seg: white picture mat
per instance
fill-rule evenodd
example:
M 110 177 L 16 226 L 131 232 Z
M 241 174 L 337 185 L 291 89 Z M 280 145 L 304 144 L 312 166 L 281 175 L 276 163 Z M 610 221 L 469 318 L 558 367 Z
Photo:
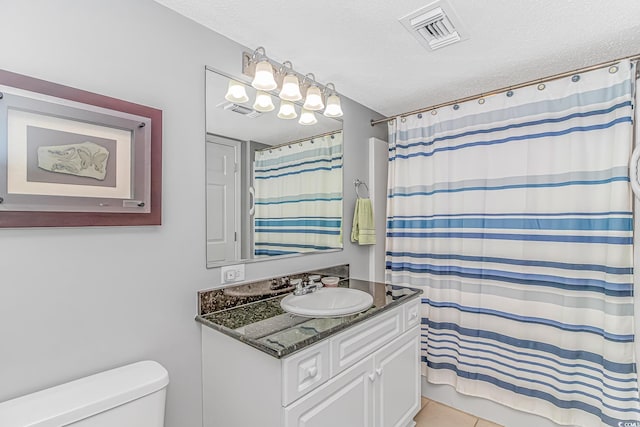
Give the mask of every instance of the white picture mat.
M 55 196 L 88 197 L 126 199 L 131 198 L 131 132 L 104 126 L 12 109 L 8 109 L 7 114 L 7 193 Z M 32 126 L 59 131 L 68 132 L 108 139 L 115 140 L 117 145 L 116 156 L 116 187 L 111 187 L 35 182 L 27 182 L 27 126 Z

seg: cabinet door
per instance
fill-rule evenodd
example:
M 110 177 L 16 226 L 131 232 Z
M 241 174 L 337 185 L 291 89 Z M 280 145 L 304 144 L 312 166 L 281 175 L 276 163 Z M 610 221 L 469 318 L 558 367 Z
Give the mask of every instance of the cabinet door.
M 376 375 L 375 400 L 375 427 L 404 427 L 410 422 L 420 408 L 420 371 L 419 358 L 420 352 L 419 329 L 414 328 L 375 353 L 375 371 Z
M 285 427 L 371 427 L 373 423 L 373 386 L 375 379 L 375 374 L 373 368 L 373 357 L 369 357 L 326 383 L 314 391 L 296 401 L 284 409 Z

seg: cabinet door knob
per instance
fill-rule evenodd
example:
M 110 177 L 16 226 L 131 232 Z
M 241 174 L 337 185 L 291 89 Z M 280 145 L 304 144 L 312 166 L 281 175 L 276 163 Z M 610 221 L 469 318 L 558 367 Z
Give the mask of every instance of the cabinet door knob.
M 375 379 L 375 373 L 372 373 L 368 375 L 369 380 L 373 382 Z
M 413 319 L 417 318 L 417 314 L 418 313 L 414 312 L 410 314 L 410 318 Z
M 382 368 L 377 368 L 375 371 L 379 377 L 380 376 L 382 375 Z
M 316 376 L 318 372 L 318 370 L 316 366 L 311 366 L 307 371 L 307 376 L 308 378 L 312 378 Z

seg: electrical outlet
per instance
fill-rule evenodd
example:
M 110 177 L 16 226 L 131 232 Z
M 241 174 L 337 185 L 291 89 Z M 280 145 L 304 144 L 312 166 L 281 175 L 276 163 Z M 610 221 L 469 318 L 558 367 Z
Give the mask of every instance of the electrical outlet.
M 242 264 L 235 265 L 225 266 L 221 268 L 221 281 L 224 285 L 224 283 L 230 283 L 237 282 L 245 280 L 245 266 L 246 265 Z

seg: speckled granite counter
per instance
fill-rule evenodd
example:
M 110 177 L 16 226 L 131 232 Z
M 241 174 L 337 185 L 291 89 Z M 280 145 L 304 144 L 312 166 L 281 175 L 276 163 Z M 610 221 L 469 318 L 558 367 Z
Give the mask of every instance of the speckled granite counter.
M 311 318 L 298 316 L 287 313 L 280 307 L 280 301 L 285 295 L 278 296 L 210 313 L 202 313 L 195 318 L 198 322 L 224 333 L 277 358 L 281 358 L 361 322 L 400 305 L 412 299 L 420 297 L 421 290 L 353 279 L 342 280 L 340 286 L 362 290 L 372 295 L 374 302 L 371 308 L 359 314 L 336 318 Z

